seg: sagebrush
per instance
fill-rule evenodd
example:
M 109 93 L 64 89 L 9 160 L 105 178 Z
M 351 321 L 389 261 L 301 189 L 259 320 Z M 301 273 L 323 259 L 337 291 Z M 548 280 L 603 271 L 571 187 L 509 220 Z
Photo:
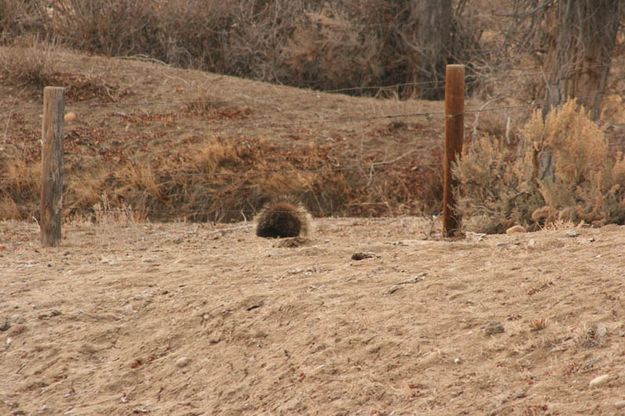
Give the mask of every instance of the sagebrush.
M 560 107 L 551 111 L 544 120 L 540 112 L 535 112 L 522 130 L 522 139 L 515 147 L 498 137 L 484 136 L 472 144 L 457 164 L 455 173 L 461 185 L 458 195 L 459 208 L 465 218 L 466 229 L 483 232 L 501 232 L 512 225 L 519 224 L 531 228 L 539 228 L 558 221 L 577 223 L 581 221 L 596 225 L 611 223 L 622 224 L 625 220 L 625 160 L 622 154 L 610 155 L 605 134 L 590 118 L 585 109 L 572 100 Z

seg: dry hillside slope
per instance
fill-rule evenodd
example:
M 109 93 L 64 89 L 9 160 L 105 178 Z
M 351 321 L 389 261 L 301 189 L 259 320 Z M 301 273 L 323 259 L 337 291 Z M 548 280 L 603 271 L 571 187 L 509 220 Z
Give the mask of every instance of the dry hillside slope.
M 67 180 L 66 207 L 73 212 L 88 213 L 104 194 L 117 205 L 129 205 L 151 219 L 242 220 L 241 211 L 249 218 L 267 199 L 284 193 L 300 197 L 316 215 L 361 214 L 383 215 L 420 212 L 428 204 L 438 204 L 436 193 L 440 185 L 437 150 L 442 144 L 442 103 L 413 100 L 404 101 L 354 97 L 291 88 L 197 71 L 178 69 L 152 62 L 91 56 L 42 47 L 32 48 L 0 48 L 0 123 L 4 130 L 1 145 L 2 188 L 0 218 L 26 219 L 36 215 L 42 84 L 67 86 L 66 111 L 76 113 L 76 120 L 67 123 L 65 145 Z M 429 113 L 421 116 L 394 118 L 388 115 Z M 29 78 L 20 75 L 28 68 Z

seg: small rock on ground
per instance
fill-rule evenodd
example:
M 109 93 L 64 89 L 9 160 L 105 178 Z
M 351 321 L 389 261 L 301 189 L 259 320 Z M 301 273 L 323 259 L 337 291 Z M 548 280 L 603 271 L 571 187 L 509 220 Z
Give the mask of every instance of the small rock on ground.
M 72 122 L 76 120 L 77 118 L 77 114 L 74 112 L 69 112 L 64 115 L 64 121 L 67 122 Z
M 180 368 L 186 367 L 191 361 L 192 360 L 188 357 L 182 357 L 176 361 L 176 366 Z
M 496 334 L 505 332 L 504 326 L 501 323 L 497 321 L 492 321 L 488 323 L 483 327 L 483 329 L 484 333 L 488 336 L 490 336 Z
M 516 225 L 511 227 L 506 230 L 506 234 L 510 235 L 511 234 L 525 233 L 526 231 L 525 227 L 524 227 L 520 225 Z
M 10 330 L 11 325 L 8 319 L 6 319 L 1 323 L 0 324 L 0 332 L 3 332 L 8 330 L 9 328 Z
M 355 252 L 351 257 L 351 259 L 357 261 L 375 257 L 375 255 L 371 253 L 359 252 Z
M 606 374 L 597 377 L 590 381 L 589 386 L 590 387 L 592 388 L 601 386 L 605 384 L 609 381 L 610 377 L 610 376 Z
M 566 235 L 569 237 L 575 237 L 579 236 L 579 231 L 576 229 L 574 228 L 566 231 Z

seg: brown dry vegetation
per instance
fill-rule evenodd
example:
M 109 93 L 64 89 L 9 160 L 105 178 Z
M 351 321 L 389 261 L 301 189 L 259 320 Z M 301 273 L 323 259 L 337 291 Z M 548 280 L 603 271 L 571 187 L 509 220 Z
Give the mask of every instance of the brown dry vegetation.
M 367 87 L 400 83 L 410 83 L 421 80 L 421 70 L 432 64 L 415 56 L 415 28 L 409 24 L 410 10 L 406 3 L 377 0 L 351 0 L 328 2 L 305 0 L 277 0 L 273 1 L 239 0 L 226 2 L 214 0 L 173 0 L 162 2 L 151 0 L 68 0 L 58 1 L 36 0 L 0 0 L 0 30 L 7 44 L 17 36 L 36 36 L 57 41 L 80 50 L 112 56 L 144 56 L 173 65 L 304 87 L 327 89 L 361 87 L 350 91 L 356 94 L 376 92 Z M 456 19 L 448 30 L 453 34 L 454 44 L 446 54 L 456 60 L 470 61 L 472 56 L 483 59 L 478 43 L 479 29 L 470 29 L 463 23 L 471 12 L 459 6 Z M 403 85 L 390 91 L 405 97 L 417 94 L 433 96 L 440 95 L 441 79 L 430 85 Z
M 134 211 L 142 218 L 229 221 L 249 218 L 264 202 L 286 193 L 301 200 L 317 215 L 383 215 L 437 213 L 441 194 L 439 118 L 426 117 L 375 119 L 400 109 L 441 111 L 437 104 L 411 101 L 404 104 L 361 101 L 358 113 L 347 110 L 355 103 L 304 92 L 292 100 L 268 99 L 260 86 L 244 94 L 247 84 L 229 83 L 235 93 L 230 95 L 193 74 L 145 64 L 141 71 L 125 70 L 138 64 L 127 59 L 115 62 L 116 76 L 101 69 L 111 63 L 78 64 L 79 56 L 59 61 L 55 46 L 32 40 L 32 36 L 93 53 L 124 56 L 305 87 L 345 90 L 346 94 L 369 94 L 385 97 L 436 96 L 437 81 L 427 85 L 415 83 L 425 65 L 414 50 L 415 31 L 408 23 L 410 9 L 401 2 L 366 0 L 328 2 L 239 0 L 232 2 L 181 0 L 167 2 L 115 0 L 68 0 L 56 2 L 1 0 L 0 29 L 7 47 L 0 56 L 0 78 L 8 93 L 20 98 L 7 106 L 23 107 L 23 100 L 38 100 L 42 85 L 66 85 L 68 101 L 79 110 L 80 120 L 68 129 L 69 179 L 66 205 L 72 215 L 93 215 L 93 207 L 100 202 Z M 465 185 L 462 209 L 472 230 L 501 231 L 513 223 L 544 227 L 546 218 L 532 219 L 537 208 L 553 219 L 565 211 L 576 212 L 569 219 L 600 223 L 624 221 L 619 161 L 612 156 L 608 171 L 583 175 L 565 187 L 536 182 L 525 157 L 530 144 L 541 140 L 527 136 L 521 128 L 529 120 L 533 104 L 543 93 L 538 58 L 531 48 L 542 46 L 541 34 L 523 38 L 528 22 L 517 19 L 514 31 L 506 24 L 515 18 L 500 14 L 501 9 L 517 10 L 515 3 L 481 2 L 454 2 L 453 45 L 445 53 L 449 60 L 465 61 L 470 68 L 469 87 L 484 113 L 467 116 L 471 141 L 489 133 L 471 152 L 473 168 L 460 172 Z M 4 170 L 0 217 L 36 218 L 37 181 L 30 173 L 36 171 L 35 130 L 31 112 L 26 116 L 10 110 L 6 119 Z M 578 149 L 567 157 L 584 157 L 584 143 L 602 142 L 601 149 L 620 135 L 621 111 L 607 99 L 602 129 L 553 133 L 545 150 L 569 141 Z M 492 169 L 508 170 L 515 165 L 514 174 L 492 175 Z M 269 94 L 277 97 L 287 93 L 275 87 Z M 291 126 L 297 118 L 303 119 L 304 128 Z M 199 130 L 217 125 L 208 135 Z M 507 71 L 514 64 L 521 65 L 518 71 Z M 519 110 L 497 111 L 509 105 Z M 569 160 L 574 166 L 588 162 Z M 159 94 L 149 93 L 161 84 Z M 620 91 L 616 82 L 610 92 Z
M 0 415 L 127 415 L 280 414 L 395 415 L 606 415 L 621 412 L 625 389 L 622 228 L 614 225 L 594 230 L 581 223 L 624 222 L 625 162 L 617 150 L 623 150 L 622 57 L 617 57 L 600 125 L 595 125 L 571 103 L 544 120 L 532 113 L 533 103 L 543 95 L 541 74 L 525 70 L 535 57 L 501 55 L 507 21 L 496 17 L 501 1 L 464 2 L 455 31 L 470 47 L 473 97 L 467 100 L 465 155 L 456 172 L 463 186 L 459 195 L 467 231 L 465 240 L 442 241 L 437 221 L 404 216 L 440 211 L 443 103 L 414 99 L 418 85 L 367 89 L 374 84 L 413 81 L 418 67 L 391 34 L 404 30 L 400 2 L 372 0 L 323 3 L 315 1 L 170 1 L 68 0 L 49 14 L 38 0 L 0 0 L 0 30 L 5 47 L 0 48 L 0 221 L 0 246 Z M 41 86 L 48 84 L 66 86 L 66 109 L 78 117 L 65 125 L 65 237 L 59 249 L 40 249 L 37 224 L 40 173 Z M 267 200 L 288 196 L 303 202 L 316 216 L 398 216 L 392 219 L 315 219 L 312 237 L 278 242 L 255 237 L 251 218 Z M 349 93 L 376 95 L 360 98 L 288 87 L 171 66 L 162 62 L 323 89 L 349 87 Z M 554 154 L 558 181 L 546 182 L 536 170 L 536 160 L 544 151 Z M 542 230 L 531 234 L 489 236 L 474 231 L 501 232 L 514 223 Z M 67 50 L 67 45 L 99 54 L 122 55 L 114 59 Z M 596 387 L 589 382 L 604 374 L 608 381 Z M 504 72 L 514 63 L 521 63 L 519 70 Z M 242 221 L 232 226 L 212 221 Z
M 603 130 L 589 118 L 587 112 L 574 101 L 570 101 L 560 108 L 551 111 L 545 120 L 539 112 L 535 112 L 522 130 L 519 142 L 512 144 L 499 137 L 489 135 L 479 138 L 472 143 L 459 162 L 456 171 L 461 185 L 458 191 L 460 209 L 467 218 L 466 228 L 473 231 L 486 232 L 503 232 L 508 227 L 519 224 L 535 229 L 558 221 L 572 223 L 582 222 L 599 226 L 608 223 L 622 224 L 625 220 L 625 161 L 621 152 L 610 154 L 608 141 Z M 546 156 L 553 159 L 551 165 L 555 175 L 550 177 L 540 163 Z
M 300 200 L 317 216 L 338 215 L 391 215 L 435 213 L 440 209 L 441 179 L 440 156 L 442 104 L 434 102 L 363 99 L 286 88 L 133 60 L 113 60 L 70 53 L 58 47 L 36 43 L 28 48 L 12 47 L 0 49 L 0 68 L 5 110 L 0 119 L 4 128 L 0 198 L 0 218 L 37 218 L 40 88 L 44 84 L 59 84 L 67 87 L 67 110 L 78 113 L 78 119 L 66 125 L 67 184 L 65 203 L 68 215 L 94 217 L 96 205 L 105 201 L 109 206 L 134 211 L 137 217 L 155 220 L 234 221 L 251 218 L 266 201 L 287 195 Z M 618 137 L 595 125 L 572 107 L 554 113 L 543 127 L 537 115 L 530 121 L 527 108 L 514 99 L 498 100 L 512 109 L 492 112 L 488 102 L 469 101 L 467 106 L 487 111 L 467 115 L 467 151 L 458 175 L 463 183 L 462 210 L 469 230 L 499 232 L 514 224 L 542 226 L 553 220 L 580 221 L 598 224 L 624 221 L 622 160 L 607 147 Z M 557 149 L 562 186 L 536 182 L 533 157 L 543 149 Z M 619 122 L 622 112 L 615 103 L 607 106 L 603 123 Z M 417 112 L 425 115 L 398 118 L 393 115 Z M 583 149 L 590 146 L 593 156 Z M 543 214 L 532 217 L 539 208 Z
M 4 99 L 0 123 L 4 128 L 0 195 L 3 218 L 36 218 L 37 210 L 41 85 L 52 83 L 67 86 L 67 110 L 79 115 L 76 121 L 65 124 L 66 186 L 65 207 L 70 215 L 93 215 L 95 205 L 106 199 L 111 206 L 135 210 L 140 217 L 162 220 L 178 218 L 202 221 L 229 221 L 249 218 L 269 199 L 289 195 L 302 201 L 316 215 L 390 215 L 438 211 L 440 187 L 439 127 L 440 117 L 410 117 L 397 121 L 384 115 L 419 111 L 440 112 L 441 104 L 421 101 L 384 101 L 336 96 L 269 85 L 195 71 L 186 71 L 134 60 L 112 60 L 75 54 L 53 47 L 13 47 L 0 50 L 0 75 Z

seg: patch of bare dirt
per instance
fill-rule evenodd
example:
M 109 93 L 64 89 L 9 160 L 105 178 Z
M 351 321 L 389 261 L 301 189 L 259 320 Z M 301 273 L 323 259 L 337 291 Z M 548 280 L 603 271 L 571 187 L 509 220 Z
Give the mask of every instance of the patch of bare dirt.
M 316 233 L 303 245 L 285 245 L 255 237 L 252 225 L 148 224 L 68 225 L 60 249 L 40 249 L 36 224 L 0 222 L 0 274 L 3 286 L 0 301 L 0 413 L 10 415 L 34 414 L 115 415 L 303 414 L 538 415 L 618 415 L 617 402 L 625 399 L 625 327 L 623 227 L 612 226 L 569 233 L 564 230 L 502 236 L 469 235 L 465 241 L 425 240 L 431 225 L 416 218 L 374 219 L 316 220 Z M 371 253 L 360 260 L 352 260 L 353 253 Z

